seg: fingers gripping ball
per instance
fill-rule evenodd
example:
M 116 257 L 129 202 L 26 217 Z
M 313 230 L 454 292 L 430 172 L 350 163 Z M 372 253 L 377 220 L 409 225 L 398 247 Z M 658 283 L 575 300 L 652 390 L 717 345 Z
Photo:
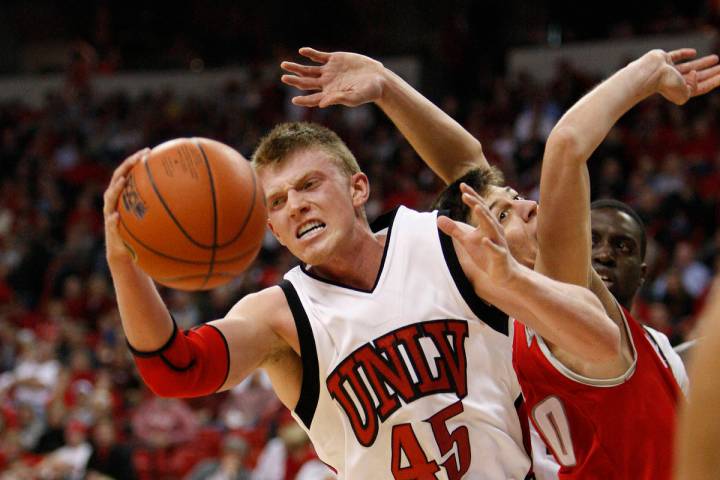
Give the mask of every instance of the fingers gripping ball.
M 156 147 L 132 169 L 118 201 L 119 232 L 138 265 L 159 283 L 174 288 L 185 290 L 211 289 L 227 282 L 247 268 L 259 252 L 266 225 L 266 211 L 262 189 L 248 161 L 234 149 L 219 142 L 203 138 L 171 140 Z

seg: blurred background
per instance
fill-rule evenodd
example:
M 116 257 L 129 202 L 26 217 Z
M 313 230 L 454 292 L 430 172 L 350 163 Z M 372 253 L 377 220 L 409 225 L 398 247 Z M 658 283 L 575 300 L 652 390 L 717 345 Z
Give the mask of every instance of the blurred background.
M 326 124 L 341 134 L 371 179 L 370 219 L 399 204 L 425 209 L 442 186 L 375 106 L 303 110 L 289 104 L 296 92 L 280 83 L 279 61 L 296 58 L 297 48 L 307 45 L 326 50 L 351 50 L 378 58 L 408 80 L 480 139 L 487 155 L 525 195 L 535 199 L 544 140 L 562 112 L 603 77 L 651 48 L 697 47 L 701 55 L 719 52 L 720 0 L 606 1 L 591 7 L 568 1 L 413 1 L 337 0 L 331 3 L 231 2 L 184 2 L 4 0 L 0 10 L 0 478 L 200 479 L 231 471 L 227 478 L 314 479 L 326 476 L 305 437 L 277 401 L 265 377 L 258 373 L 233 390 L 198 400 L 155 399 L 140 383 L 125 343 L 103 254 L 101 195 L 115 166 L 132 151 L 180 136 L 205 136 L 228 143 L 249 158 L 261 135 L 282 120 L 309 120 Z M 649 276 L 633 307 L 637 318 L 668 335 L 674 345 L 693 337 L 694 320 L 720 262 L 720 139 L 720 94 L 714 93 L 678 108 L 658 98 L 648 99 L 623 118 L 591 160 L 593 198 L 617 198 L 635 207 L 647 225 Z M 258 260 L 241 278 L 208 293 L 161 291 L 181 329 L 222 316 L 245 294 L 277 283 L 295 260 L 268 235 Z

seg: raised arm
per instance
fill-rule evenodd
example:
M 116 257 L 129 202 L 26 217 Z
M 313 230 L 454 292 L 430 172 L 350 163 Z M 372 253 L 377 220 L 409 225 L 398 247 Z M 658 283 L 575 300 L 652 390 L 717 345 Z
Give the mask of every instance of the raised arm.
M 553 280 L 518 263 L 509 252 L 502 228 L 479 196 L 475 194 L 463 193 L 463 200 L 472 208 L 479 225 L 474 228 L 446 217 L 438 217 L 438 227 L 453 238 L 459 260 L 465 273 L 473 284 L 478 295 L 531 328 L 544 338 L 575 356 L 589 362 L 604 361 L 617 357 L 620 346 L 619 329 L 607 316 L 599 300 L 586 288 Z
M 680 64 L 675 63 L 693 58 L 697 52 L 691 49 L 682 49 L 667 53 L 660 50 L 653 50 L 620 70 L 581 99 L 562 117 L 548 138 L 543 161 L 540 185 L 540 213 L 538 217 L 538 231 L 539 253 L 534 268 L 559 280 L 589 287 L 594 278 L 591 266 L 590 206 L 589 176 L 586 163 L 592 153 L 623 114 L 646 97 L 658 92 L 675 104 L 683 104 L 693 96 L 708 92 L 720 84 L 718 57 L 714 55 Z M 594 282 L 599 288 L 604 289 L 602 282 Z
M 489 167 L 480 143 L 457 122 L 422 95 L 399 76 L 372 58 L 349 52 L 323 52 L 305 47 L 298 50 L 301 55 L 320 65 L 304 65 L 292 62 L 282 62 L 281 67 L 291 73 L 280 77 L 283 82 L 302 90 L 309 90 L 317 92 L 292 98 L 294 104 L 307 107 L 325 107 L 338 104 L 352 107 L 371 102 L 376 103 L 393 122 L 428 166 L 446 183 L 450 183 L 471 169 Z

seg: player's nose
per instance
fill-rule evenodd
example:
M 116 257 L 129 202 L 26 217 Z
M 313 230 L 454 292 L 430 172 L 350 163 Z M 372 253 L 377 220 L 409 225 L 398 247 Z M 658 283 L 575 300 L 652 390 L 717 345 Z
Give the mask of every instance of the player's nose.
M 615 260 L 613 250 L 607 241 L 598 241 L 593 244 L 591 256 L 592 261 L 600 263 L 606 265 L 613 264 Z
M 308 205 L 303 195 L 292 188 L 287 194 L 287 205 L 289 209 L 291 215 L 298 214 L 308 209 Z
M 518 209 L 519 213 L 525 222 L 529 222 L 533 217 L 537 215 L 538 205 L 536 201 L 524 199 L 515 200 L 516 204 L 516 208 Z

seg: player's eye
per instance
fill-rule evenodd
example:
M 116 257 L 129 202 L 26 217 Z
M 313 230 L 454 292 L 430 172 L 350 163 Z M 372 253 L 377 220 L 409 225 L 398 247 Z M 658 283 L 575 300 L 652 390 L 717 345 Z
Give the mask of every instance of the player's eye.
M 278 196 L 280 197 L 275 197 L 271 199 L 269 203 L 271 208 L 274 209 L 281 207 L 284 203 L 285 201 L 285 197 L 282 197 Z
M 502 210 L 498 215 L 498 221 L 502 223 L 508 216 L 508 210 Z
M 626 253 L 632 253 L 633 248 L 630 242 L 629 242 L 625 240 L 621 240 L 617 242 L 617 248 L 623 252 Z
M 316 186 L 318 182 L 316 179 L 310 179 L 303 183 L 303 190 L 307 190 L 312 188 Z
M 518 194 L 517 193 L 514 197 L 513 195 L 513 200 L 524 200 L 524 197 L 522 195 Z

